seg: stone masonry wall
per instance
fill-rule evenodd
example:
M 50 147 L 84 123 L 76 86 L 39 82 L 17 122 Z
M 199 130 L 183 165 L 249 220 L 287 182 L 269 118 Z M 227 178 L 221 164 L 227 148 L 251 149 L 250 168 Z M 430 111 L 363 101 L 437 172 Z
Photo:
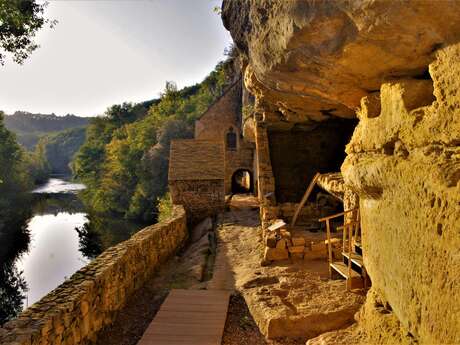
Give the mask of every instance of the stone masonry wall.
M 195 133 L 194 138 L 200 140 L 214 140 L 219 141 L 224 139 L 227 132 L 232 127 L 238 135 L 236 140 L 241 141 L 240 133 L 241 111 L 242 104 L 241 93 L 242 86 L 241 81 L 238 81 L 220 98 L 213 104 L 209 108 L 195 123 Z
M 265 125 L 256 113 L 256 125 L 255 129 L 256 147 L 256 153 L 257 157 L 256 161 L 258 188 L 258 197 L 260 205 L 260 209 L 262 225 L 265 228 L 270 222 L 278 217 L 279 210 L 276 206 L 275 187 L 275 182 L 272 169 L 270 157 L 269 144 L 267 129 Z
M 275 180 L 275 192 L 278 203 L 291 202 L 299 203 L 305 190 L 317 172 L 326 173 L 338 171 L 345 158 L 345 147 L 349 140 L 356 124 L 354 120 L 334 120 L 329 121 L 318 124 L 307 130 L 292 129 L 288 130 L 268 130 L 271 163 Z
M 254 159 L 253 155 L 254 149 L 254 144 L 244 140 L 241 132 L 242 102 L 242 84 L 240 79 L 200 117 L 195 123 L 195 139 L 200 140 L 208 140 L 223 141 L 225 147 L 225 193 L 229 195 L 232 191 L 232 177 L 235 172 L 240 169 L 249 170 L 253 175 L 253 165 Z M 230 149 L 226 147 L 226 136 L 231 128 L 236 135 L 237 144 L 235 149 Z
M 253 165 L 254 163 L 254 151 L 253 144 L 244 142 L 242 139 L 240 142 L 241 146 L 236 150 L 226 150 L 225 155 L 225 190 L 226 194 L 230 194 L 232 190 L 232 179 L 233 175 L 236 171 L 240 169 L 244 169 L 250 171 L 253 177 L 252 183 L 254 183 Z
M 364 99 L 359 113 L 360 122 L 347 149 L 348 156 L 342 168 L 345 181 L 359 194 L 363 237 L 364 262 L 373 284 L 370 296 L 360 316 L 360 322 L 370 338 L 369 342 L 376 344 L 404 343 L 431 344 L 460 344 L 460 133 L 460 44 L 439 50 L 436 54 L 436 59 L 428 68 L 433 80 L 405 79 L 382 85 L 380 94 L 381 112 L 372 112 L 368 100 Z
M 202 219 L 208 216 L 212 216 L 223 210 L 225 206 L 225 200 L 224 179 L 218 180 L 196 180 L 174 181 L 169 181 L 169 186 L 172 199 L 175 204 L 183 205 L 187 212 L 188 220 L 193 223 Z
M 58 345 L 91 344 L 97 337 L 98 331 L 113 321 L 117 313 L 125 304 L 129 296 L 139 289 L 160 264 L 177 251 L 187 237 L 186 216 L 183 207 L 175 206 L 171 218 L 165 221 L 148 227 L 138 232 L 128 240 L 108 249 L 88 265 L 75 273 L 72 277 L 22 313 L 15 319 L 5 324 L 0 330 L 0 344 L 5 345 Z

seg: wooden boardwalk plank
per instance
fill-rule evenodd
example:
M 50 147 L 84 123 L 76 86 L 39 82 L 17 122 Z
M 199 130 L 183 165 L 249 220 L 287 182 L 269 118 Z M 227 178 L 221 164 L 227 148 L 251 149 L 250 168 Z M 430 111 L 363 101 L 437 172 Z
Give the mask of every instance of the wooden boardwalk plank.
M 175 289 L 170 292 L 154 319 L 148 327 L 138 345 L 220 345 L 226 320 L 230 292 L 223 290 L 183 290 Z

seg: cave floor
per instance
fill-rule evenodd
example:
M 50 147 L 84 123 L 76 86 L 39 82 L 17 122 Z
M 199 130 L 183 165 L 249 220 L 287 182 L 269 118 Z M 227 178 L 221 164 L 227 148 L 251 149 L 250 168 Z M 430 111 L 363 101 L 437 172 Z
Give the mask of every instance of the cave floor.
M 263 250 L 262 233 L 259 217 L 259 211 L 245 198 L 232 198 L 229 210 L 218 217 L 217 231 L 218 243 L 217 247 L 216 268 L 214 275 L 220 283 L 233 284 L 235 290 L 244 298 L 251 314 L 263 335 L 271 339 L 291 339 L 294 343 L 303 344 L 307 340 L 327 332 L 346 328 L 354 323 L 354 315 L 360 308 L 364 300 L 363 294 L 358 292 L 347 292 L 344 280 L 329 280 L 327 263 L 326 259 L 318 259 L 280 262 L 269 266 L 261 266 Z M 212 279 L 207 286 L 212 287 L 214 283 Z

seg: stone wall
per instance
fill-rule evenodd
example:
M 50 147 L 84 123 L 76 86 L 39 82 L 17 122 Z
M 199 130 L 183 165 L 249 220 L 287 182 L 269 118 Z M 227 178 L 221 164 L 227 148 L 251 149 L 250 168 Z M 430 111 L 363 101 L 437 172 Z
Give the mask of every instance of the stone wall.
M 338 171 L 345 158 L 345 147 L 351 136 L 356 123 L 352 120 L 333 120 L 313 126 L 308 130 L 301 130 L 294 128 L 290 130 L 269 130 L 268 135 L 269 140 L 271 161 L 275 182 L 276 197 L 278 202 L 300 202 L 307 187 L 317 172 L 324 173 Z
M 242 140 L 239 129 L 241 121 L 242 101 L 242 85 L 241 80 L 239 80 L 231 87 L 215 102 L 207 110 L 195 123 L 195 133 L 194 138 L 198 140 L 214 140 L 219 141 L 223 140 L 230 127 L 232 127 L 238 132 L 237 141 Z
M 229 195 L 232 191 L 232 176 L 238 170 L 242 169 L 250 171 L 253 176 L 254 148 L 254 144 L 246 141 L 243 139 L 241 127 L 242 113 L 242 81 L 240 79 L 231 87 L 213 104 L 209 108 L 195 123 L 195 140 L 208 140 L 223 141 L 225 148 L 225 193 Z M 226 136 L 230 129 L 236 134 L 236 148 L 229 149 L 226 144 Z
M 225 155 L 225 190 L 226 194 L 230 194 L 232 191 L 232 180 L 233 174 L 237 171 L 242 169 L 250 172 L 253 177 L 252 184 L 254 184 L 253 161 L 254 163 L 254 149 L 253 144 L 246 143 L 241 139 L 241 145 L 238 149 L 234 151 L 230 150 L 226 150 Z
M 363 237 L 364 262 L 373 283 L 372 291 L 359 320 L 375 343 L 460 344 L 460 165 L 460 45 L 456 44 L 438 51 L 436 60 L 428 67 L 433 81 L 408 79 L 381 85 L 381 113 L 370 112 L 364 99 L 359 113 L 360 122 L 347 149 L 349 155 L 342 168 L 345 180 L 359 194 Z
M 198 221 L 206 217 L 215 215 L 224 209 L 225 205 L 225 193 L 224 182 L 223 178 L 218 180 L 196 180 L 170 181 L 169 186 L 172 199 L 175 204 L 183 205 L 187 212 L 188 218 L 191 223 Z
M 260 205 L 260 212 L 262 224 L 264 228 L 273 220 L 277 218 L 279 210 L 276 206 L 275 186 L 275 182 L 272 169 L 270 157 L 269 144 L 266 126 L 259 120 L 256 113 L 255 140 L 256 138 L 256 160 L 257 182 L 258 191 L 257 192 L 258 198 Z
M 186 217 L 184 209 L 179 206 L 175 206 L 171 218 L 163 222 L 148 227 L 138 232 L 128 240 L 108 249 L 88 265 L 75 273 L 72 277 L 22 313 L 15 319 L 5 324 L 0 330 L 0 344 L 5 345 L 56 345 L 89 344 L 97 338 L 98 331 L 113 321 L 119 310 L 123 307 L 127 300 L 137 289 L 141 288 L 148 277 L 157 269 L 159 265 L 176 252 L 187 238 Z

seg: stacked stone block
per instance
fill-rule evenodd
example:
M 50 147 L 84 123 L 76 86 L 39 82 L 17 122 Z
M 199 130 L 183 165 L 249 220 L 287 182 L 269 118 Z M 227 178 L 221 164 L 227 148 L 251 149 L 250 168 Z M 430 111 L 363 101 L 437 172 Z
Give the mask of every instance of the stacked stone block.
M 309 236 L 308 232 L 302 233 L 295 231 L 290 231 L 283 220 L 278 219 L 264 231 L 264 241 L 265 245 L 264 258 L 264 263 L 268 264 L 274 261 L 290 260 L 310 260 L 314 259 L 327 258 L 327 241 L 321 238 L 323 236 L 316 236 L 316 239 L 312 240 L 312 236 Z M 338 257 L 341 253 L 342 241 L 336 237 L 331 240 L 333 247 L 333 254 Z

